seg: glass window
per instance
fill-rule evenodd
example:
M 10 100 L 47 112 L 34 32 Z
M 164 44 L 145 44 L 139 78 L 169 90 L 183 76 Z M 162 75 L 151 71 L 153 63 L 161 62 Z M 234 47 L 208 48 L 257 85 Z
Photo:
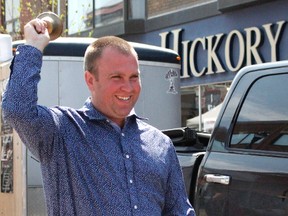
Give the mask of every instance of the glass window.
M 93 0 L 72 1 L 71 1 L 72 0 L 68 1 L 68 34 L 73 34 L 81 32 L 92 28 L 93 26 L 92 22 L 93 8 Z
M 109 0 L 105 1 L 95 1 L 95 15 L 94 17 L 95 21 L 95 25 L 96 27 L 103 26 L 109 24 L 110 24 L 125 20 L 124 19 L 124 4 L 123 0 Z
M 73 34 L 92 29 L 92 28 L 97 27 L 103 26 L 118 22 L 124 20 L 124 0 L 111 0 L 103 1 L 89 0 L 77 1 L 77 2 L 70 0 L 68 3 L 68 34 Z
M 6 27 L 6 31 L 12 35 L 20 31 L 20 26 L 19 19 L 20 15 L 19 11 L 20 5 L 20 0 L 11 0 L 9 1 L 5 1 L 5 11 Z
M 198 130 L 206 132 L 212 132 L 216 119 L 221 107 L 223 101 L 226 95 L 230 85 L 230 81 L 229 83 L 222 83 L 212 84 L 200 86 L 195 86 L 181 89 L 181 104 L 182 126 L 184 127 L 186 126 Z M 201 122 L 201 124 L 198 123 Z
M 236 123 L 234 127 L 230 147 L 235 148 L 263 150 L 284 152 L 288 152 L 288 102 L 287 98 L 288 84 L 287 86 L 288 78 L 287 74 L 286 75 L 267 76 L 260 79 L 253 84 L 246 97 L 237 119 Z

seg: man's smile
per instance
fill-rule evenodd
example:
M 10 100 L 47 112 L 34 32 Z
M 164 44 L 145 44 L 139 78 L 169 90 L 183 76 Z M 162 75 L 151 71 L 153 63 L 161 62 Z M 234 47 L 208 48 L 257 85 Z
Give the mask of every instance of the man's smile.
M 128 101 L 131 97 L 131 96 L 128 97 L 116 96 L 117 98 L 124 101 Z

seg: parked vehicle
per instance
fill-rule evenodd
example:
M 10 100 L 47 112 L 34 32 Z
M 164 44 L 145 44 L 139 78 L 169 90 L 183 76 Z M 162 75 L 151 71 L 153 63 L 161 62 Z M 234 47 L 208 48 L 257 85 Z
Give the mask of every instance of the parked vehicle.
M 144 116 L 150 115 L 150 120 L 165 133 L 173 140 L 183 171 L 187 192 L 198 216 L 203 215 L 234 215 L 241 216 L 274 215 L 272 216 L 288 215 L 288 100 L 286 95 L 288 91 L 288 61 L 250 66 L 238 72 L 222 105 L 215 124 L 212 134 L 204 133 L 188 128 L 164 129 L 180 125 L 180 99 L 179 94 L 174 94 L 180 90 L 179 77 L 174 76 L 180 71 L 178 55 L 170 50 L 139 44 L 133 44 L 139 54 L 141 73 L 143 70 L 143 79 L 144 91 L 137 109 Z M 66 39 L 53 42 L 46 50 L 43 59 L 42 75 L 43 79 L 39 87 L 39 101 L 48 106 L 58 104 L 65 104 L 70 106 L 79 107 L 88 94 L 84 86 L 80 85 L 82 67 L 83 53 L 89 43 L 88 39 L 77 41 Z M 9 190 L 0 193 L 0 212 L 7 213 L 16 212 L 20 215 L 40 215 L 45 212 L 44 199 L 39 165 L 30 152 L 25 149 L 20 140 L 5 123 L 1 121 L 2 139 L 1 150 L 5 143 L 9 143 L 13 149 L 13 184 L 9 184 Z M 9 75 L 9 61 L 5 61 L 0 65 L 1 85 L 3 89 Z M 7 168 L 5 152 L 1 151 L 1 169 Z M 6 182 L 2 173 L 2 188 L 8 188 Z M 153 103 L 160 97 L 162 103 Z M 22 42 L 13 44 L 17 47 Z
M 167 130 L 163 132 L 171 137 L 174 142 L 183 170 L 187 191 L 198 216 L 205 215 L 222 216 L 227 215 L 260 216 L 271 215 L 275 216 L 288 215 L 288 100 L 287 96 L 288 88 L 288 61 L 269 63 L 245 67 L 237 74 L 225 99 L 222 106 L 211 135 L 197 132 L 188 128 L 182 129 Z

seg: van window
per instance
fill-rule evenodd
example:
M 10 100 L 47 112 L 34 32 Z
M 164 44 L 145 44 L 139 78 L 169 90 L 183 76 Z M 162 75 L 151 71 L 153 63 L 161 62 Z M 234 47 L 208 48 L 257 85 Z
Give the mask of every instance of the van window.
M 230 147 L 235 148 L 282 152 L 288 152 L 288 102 L 287 98 L 288 86 L 288 75 L 284 75 L 275 75 L 265 76 L 257 80 L 251 87 L 247 94 L 234 127 L 231 139 Z

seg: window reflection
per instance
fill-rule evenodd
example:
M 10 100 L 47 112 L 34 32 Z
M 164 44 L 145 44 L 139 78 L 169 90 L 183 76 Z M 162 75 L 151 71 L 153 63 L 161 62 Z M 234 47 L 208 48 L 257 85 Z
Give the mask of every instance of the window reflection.
M 287 84 L 288 80 L 287 75 L 279 75 L 275 76 L 270 76 L 259 79 L 251 88 L 246 97 L 241 109 L 234 127 L 230 147 L 235 148 L 260 150 L 284 152 L 288 152 L 288 109 L 287 111 L 288 101 L 285 99 L 288 88 Z
M 95 27 L 99 27 L 115 23 L 124 20 L 124 0 L 106 0 L 108 1 L 85 0 L 76 2 L 71 0 L 68 3 L 68 34 L 72 34 L 79 33 L 91 29 Z
M 4 7 L 1 9 L 5 8 L 5 12 L 3 11 L 4 16 L 5 14 L 6 24 L 6 31 L 12 36 L 16 36 L 17 32 L 21 31 L 20 30 L 20 25 L 19 21 L 20 15 L 19 9 L 20 5 L 20 0 L 11 0 L 9 1 L 4 1 L 5 7 Z M 3 0 L 2 3 L 3 5 Z
M 124 5 L 123 0 L 108 0 L 106 1 L 95 1 L 95 17 L 94 15 L 95 23 L 96 27 L 105 25 L 110 24 L 124 20 L 123 19 L 123 11 Z
M 221 108 L 224 99 L 228 91 L 229 87 L 231 83 L 224 83 L 212 84 L 201 86 L 197 86 L 186 88 L 181 90 L 182 92 L 181 96 L 182 110 L 182 126 L 187 126 L 194 129 L 199 130 L 206 132 L 212 132 L 218 114 Z M 199 100 L 201 100 L 200 106 L 199 105 Z M 198 123 L 201 122 L 201 125 Z
M 73 1 L 69 0 L 68 3 L 68 34 L 73 34 L 81 32 L 87 30 L 92 27 L 92 23 L 89 19 L 89 14 L 92 14 L 93 8 L 93 1 L 91 0 Z M 91 16 L 90 19 L 91 21 Z

